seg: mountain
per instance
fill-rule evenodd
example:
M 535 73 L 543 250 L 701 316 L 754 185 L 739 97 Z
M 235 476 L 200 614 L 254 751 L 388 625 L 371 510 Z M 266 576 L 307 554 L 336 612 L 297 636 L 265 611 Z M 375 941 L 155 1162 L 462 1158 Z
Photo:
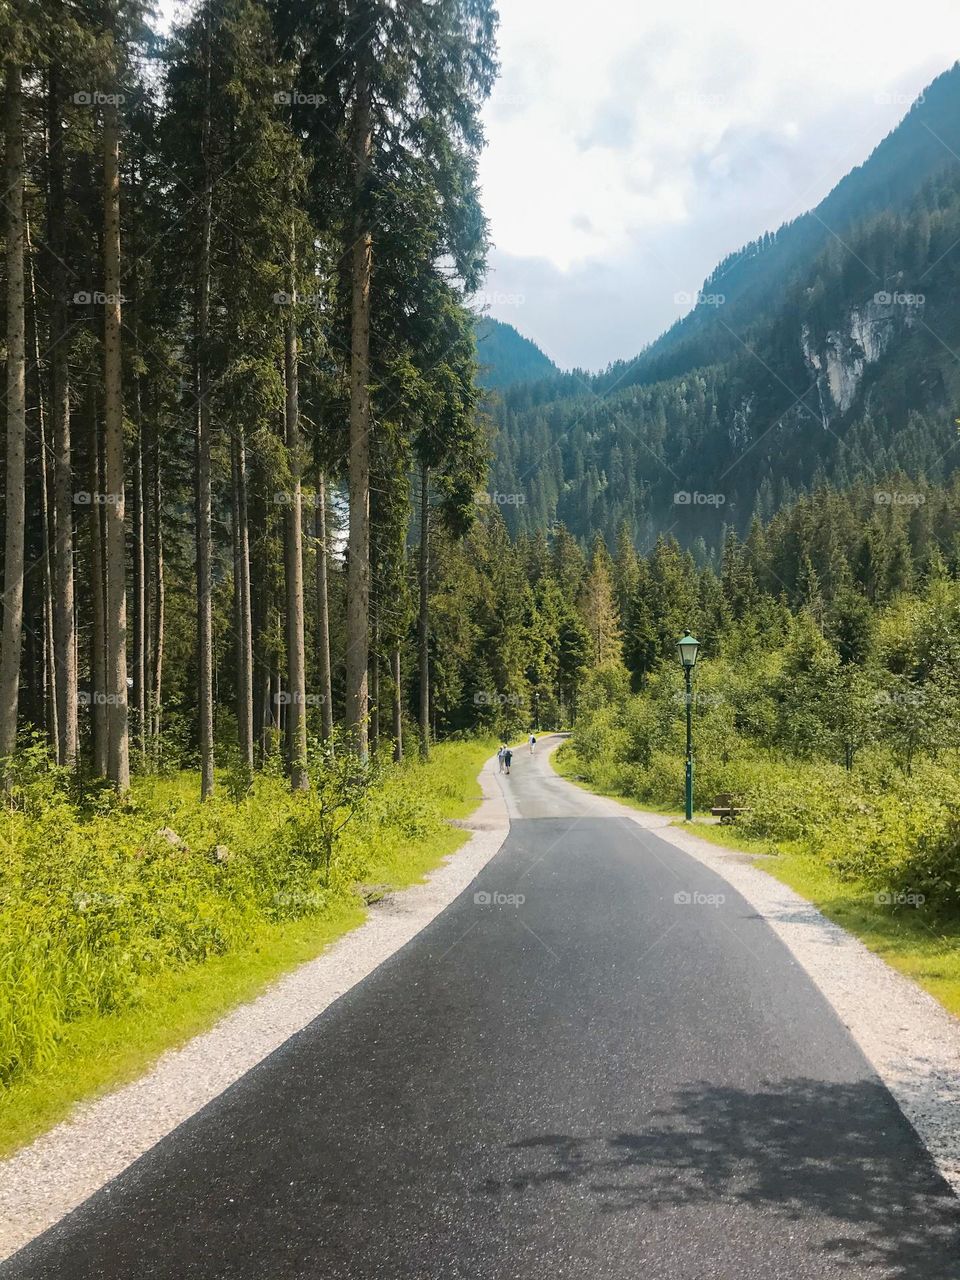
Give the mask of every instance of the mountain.
M 770 305 L 788 279 L 809 264 L 821 251 L 867 217 L 882 213 L 905 213 L 924 184 L 960 155 L 960 64 L 956 64 L 925 89 L 898 127 L 877 146 L 866 162 L 848 173 L 817 207 L 772 233 L 759 237 L 720 263 L 703 284 L 700 304 L 631 362 L 625 381 L 655 381 L 713 361 L 720 354 L 731 351 L 736 340 L 726 328 L 749 322 Z M 724 299 L 721 314 L 713 301 L 719 296 Z M 623 371 L 622 363 L 612 370 Z
M 816 209 L 728 258 L 707 278 L 696 309 L 637 357 L 594 376 L 576 373 L 506 389 L 499 415 L 494 483 L 503 491 L 525 495 L 507 514 L 517 530 L 531 530 L 561 520 L 582 539 L 599 527 L 609 538 L 623 521 L 642 542 L 670 528 L 682 542 L 716 541 L 725 524 L 744 529 L 817 483 L 843 484 L 896 472 L 939 478 L 960 460 L 954 417 L 960 392 L 960 190 L 960 64 L 938 78 L 864 164 L 847 175 Z
M 477 349 L 481 370 L 479 382 L 488 390 L 501 389 L 521 383 L 545 378 L 559 372 L 556 365 L 531 341 L 519 333 L 513 326 L 488 317 L 479 317 L 477 323 Z

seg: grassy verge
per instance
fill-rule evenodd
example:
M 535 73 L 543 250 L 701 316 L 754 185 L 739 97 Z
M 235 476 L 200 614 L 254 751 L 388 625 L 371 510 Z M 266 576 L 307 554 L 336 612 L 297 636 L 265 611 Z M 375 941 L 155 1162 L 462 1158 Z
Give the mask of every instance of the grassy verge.
M 41 1065 L 17 1075 L 0 1093 L 0 1155 L 8 1155 L 67 1116 L 77 1102 L 96 1097 L 140 1076 L 159 1055 L 207 1029 L 232 1008 L 257 996 L 282 974 L 311 959 L 366 918 L 366 907 L 356 892 L 330 896 L 320 912 L 293 920 L 251 922 L 242 938 L 223 954 L 213 955 L 201 962 L 162 969 L 143 978 L 134 1001 L 112 1013 L 92 1012 L 68 1020 L 59 1031 L 55 1048 Z M 466 817 L 481 799 L 477 774 L 495 746 L 487 741 L 438 745 L 428 767 L 411 760 L 394 773 L 391 784 L 401 792 L 416 794 L 431 819 L 416 835 L 409 835 L 386 814 L 375 828 L 359 829 L 353 843 L 369 842 L 363 865 L 364 883 L 395 889 L 416 883 L 465 841 L 468 833 L 450 826 L 448 820 Z M 164 790 L 196 793 L 195 778 L 184 776 L 170 781 Z M 144 791 L 156 790 L 156 780 L 146 780 Z
M 874 893 L 860 882 L 841 879 L 822 861 L 784 842 L 772 849 L 769 840 L 751 840 L 732 828 L 694 818 L 695 835 L 717 846 L 757 857 L 760 868 L 794 890 L 830 919 L 855 936 L 893 968 L 906 975 L 934 997 L 954 1016 L 960 1017 L 960 931 L 952 928 L 946 931 L 929 923 L 919 912 L 892 912 L 874 904 Z M 634 809 L 671 816 L 676 825 L 685 825 L 682 814 L 665 806 L 643 803 L 630 796 L 598 788 L 579 776 L 580 768 L 572 742 L 564 744 L 551 758 L 558 773 L 587 791 L 607 795 Z

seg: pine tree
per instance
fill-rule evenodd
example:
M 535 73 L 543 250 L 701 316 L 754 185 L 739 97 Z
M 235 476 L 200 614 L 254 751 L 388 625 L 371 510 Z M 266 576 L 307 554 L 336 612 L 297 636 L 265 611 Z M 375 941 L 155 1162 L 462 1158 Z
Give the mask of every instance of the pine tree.
M 350 411 L 347 457 L 349 509 L 347 576 L 346 722 L 358 753 L 364 757 L 367 747 L 367 689 L 369 660 L 371 389 L 382 375 L 379 353 L 371 351 L 371 317 L 397 311 L 378 302 L 375 286 L 384 260 L 389 274 L 389 232 L 376 236 L 374 230 L 389 225 L 397 197 L 432 204 L 438 234 L 430 248 L 437 263 L 450 256 L 467 289 L 474 289 L 481 275 L 486 246 L 485 228 L 476 193 L 475 155 L 480 143 L 479 106 L 492 88 L 495 15 L 489 0 L 457 0 L 423 10 L 416 23 L 384 0 L 364 0 L 342 14 L 339 5 L 322 3 L 297 15 L 307 49 L 300 71 L 301 83 L 316 94 L 318 87 L 328 108 L 306 122 L 315 154 L 315 172 L 327 186 L 317 199 L 320 225 L 343 229 L 347 250 Z M 344 143 L 351 161 L 345 182 L 338 189 L 329 179 L 342 171 L 339 146 Z M 414 284 L 423 275 L 418 263 L 411 273 Z
M 60 66 L 50 65 L 47 81 L 48 187 L 47 196 L 47 239 L 49 246 L 49 284 L 51 299 L 49 334 L 54 480 L 54 523 L 56 531 L 53 552 L 55 586 L 54 633 L 59 763 L 72 768 L 77 763 L 78 741 L 78 716 L 74 566 L 74 521 L 69 352 L 69 320 L 67 310 L 67 263 L 64 106 Z
M 23 622 L 26 416 L 24 171 L 22 121 L 22 70 L 15 45 L 6 61 L 4 99 L 4 193 L 6 256 L 7 371 L 6 404 L 6 472 L 4 582 L 2 650 L 0 657 L 0 760 L 11 756 L 16 746 L 21 640 Z M 15 41 L 20 32 L 12 32 Z
M 599 532 L 595 535 L 588 573 L 581 592 L 580 607 L 591 641 L 593 666 L 597 667 L 622 661 L 622 634 L 613 578 L 612 563 L 602 536 Z

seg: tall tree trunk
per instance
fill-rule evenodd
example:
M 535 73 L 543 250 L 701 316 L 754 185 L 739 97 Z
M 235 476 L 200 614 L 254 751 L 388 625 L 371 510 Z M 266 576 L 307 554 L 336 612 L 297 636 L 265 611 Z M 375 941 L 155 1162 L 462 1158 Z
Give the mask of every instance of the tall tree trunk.
M 54 753 L 59 754 L 53 626 L 53 575 L 51 547 L 55 541 L 54 518 L 49 498 L 48 469 L 50 453 L 47 444 L 47 428 L 40 343 L 34 255 L 28 214 L 25 218 L 25 246 L 28 264 L 29 296 L 29 343 L 33 373 L 37 423 L 37 482 L 39 493 L 40 562 L 42 571 L 42 631 L 41 662 L 43 677 L 42 721 Z
M 424 461 L 421 465 L 420 541 L 419 558 L 419 604 L 418 627 L 419 702 L 420 755 L 424 759 L 428 759 L 430 746 L 429 630 L 429 528 L 430 524 L 429 483 L 429 465 Z
M 380 659 L 379 655 L 380 643 L 379 604 L 376 585 L 374 585 L 371 619 L 370 670 L 369 674 L 370 696 L 370 739 L 372 750 L 376 750 L 379 742 L 380 726 Z
M 399 762 L 403 759 L 402 689 L 401 684 L 401 650 L 398 642 L 392 652 L 392 683 L 393 735 L 394 742 L 393 757 L 394 761 Z
M 59 735 L 54 640 L 53 572 L 51 546 L 55 539 L 54 519 L 49 498 L 48 475 L 48 451 L 42 389 L 39 385 L 40 357 L 35 324 L 34 320 L 34 363 L 38 373 L 38 408 L 40 508 L 42 531 L 43 602 L 43 656 L 46 726 L 51 746 L 55 754 L 59 755 Z
M 135 349 L 133 382 L 134 398 L 134 419 L 136 431 L 132 494 L 133 608 L 133 697 L 137 746 L 142 755 L 146 749 L 146 707 L 147 594 L 146 583 L 144 473 L 142 393 L 140 374 L 140 342 L 139 338 L 140 302 L 138 273 L 135 267 L 133 274 L 133 307 L 132 336 Z
M 133 509 L 132 532 L 133 554 L 133 617 L 134 625 L 133 648 L 133 687 L 137 746 L 142 754 L 146 749 L 146 711 L 147 705 L 146 682 L 147 618 L 144 482 L 144 458 L 141 420 L 139 412 L 140 393 L 137 379 L 135 383 L 135 401 L 138 424 L 133 479 Z
M 270 674 L 266 640 L 267 634 L 267 619 L 266 590 L 261 565 L 261 558 L 258 554 L 256 562 L 256 571 L 252 576 L 251 612 L 252 616 L 254 709 L 253 731 L 258 763 L 262 764 L 266 756 L 266 746 L 269 729 L 268 723 L 270 688 Z
M 152 486 L 151 501 L 152 508 L 151 527 L 151 558 L 153 606 L 153 633 L 151 639 L 150 702 L 150 733 L 156 741 L 161 733 L 161 715 L 165 614 L 165 581 L 162 512 L 162 472 L 160 434 L 158 429 L 155 433 L 151 482 Z
M 28 518 L 25 539 L 25 566 L 23 612 L 24 617 L 20 679 L 21 689 L 18 710 L 19 722 L 42 729 L 45 711 L 45 681 L 43 643 L 43 612 L 42 575 L 30 569 L 40 565 L 42 557 L 39 551 L 36 522 Z M 36 511 L 39 506 L 39 497 L 30 478 L 35 478 L 37 459 L 31 456 L 28 412 L 26 512 Z
M 11 62 L 7 66 L 5 81 L 4 131 L 5 137 L 4 198 L 6 217 L 7 349 L 6 482 L 3 620 L 0 660 L 0 758 L 12 756 L 16 745 L 21 647 L 23 622 L 26 412 L 25 359 L 24 236 L 22 108 L 21 67 Z
M 104 492 L 102 473 L 98 403 L 96 395 L 96 374 L 91 370 L 88 398 L 89 406 L 90 523 L 91 607 L 92 611 L 90 681 L 91 732 L 94 770 L 97 777 L 106 777 L 108 768 L 107 685 L 106 588 L 102 497 Z
M 241 725 L 242 716 L 243 682 L 242 676 L 243 646 L 241 631 L 241 598 L 242 594 L 240 560 L 239 493 L 237 441 L 235 433 L 231 439 L 231 501 L 230 505 L 231 523 L 231 541 L 233 557 L 233 591 L 232 595 L 236 706 L 238 737 L 238 746 L 243 753 L 243 733 Z
M 318 625 L 319 668 L 321 687 L 321 721 L 322 737 L 326 741 L 332 737 L 333 728 L 332 681 L 329 622 L 326 493 L 326 475 L 320 471 L 317 484 L 317 503 L 315 508 L 316 578 Z
M 73 525 L 74 518 L 70 403 L 67 296 L 63 138 L 59 73 L 54 65 L 49 72 L 48 97 L 48 242 L 50 249 L 51 308 L 50 313 L 51 370 L 50 374 L 54 472 L 54 521 L 56 533 L 54 544 L 54 659 L 56 683 L 59 763 L 72 768 L 77 763 L 78 721 Z
M 265 754 L 272 754 L 274 749 L 274 735 L 279 742 L 282 731 L 282 709 L 281 699 L 282 685 L 279 671 L 271 665 L 269 679 L 269 689 L 265 722 L 267 728 Z
M 367 756 L 367 732 L 370 554 L 369 492 L 371 411 L 369 381 L 370 322 L 372 257 L 372 235 L 368 226 L 367 187 L 372 147 L 370 88 L 365 74 L 361 72 L 356 90 L 352 126 L 352 153 L 355 170 L 356 219 L 353 233 L 351 319 L 350 410 L 348 464 L 349 515 L 346 626 L 346 727 L 360 758 Z
M 238 735 L 241 754 L 250 769 L 254 768 L 254 705 L 249 527 L 247 505 L 246 456 L 242 427 L 237 432 L 232 443 L 233 513 L 234 529 L 234 575 Z
M 44 461 L 41 471 L 41 501 L 44 535 L 43 563 L 44 573 L 44 664 L 47 695 L 47 728 L 54 756 L 59 759 L 60 735 L 59 731 L 54 629 L 54 591 L 52 549 L 56 534 L 53 509 L 49 499 L 48 472 L 46 462 L 49 452 L 46 439 L 45 417 L 41 413 L 40 424 L 40 448 Z
M 202 134 L 204 184 L 198 290 L 196 370 L 197 419 L 196 432 L 196 553 L 198 632 L 199 732 L 201 774 L 201 799 L 212 796 L 214 786 L 213 669 L 211 547 L 212 505 L 209 382 L 209 335 L 212 217 L 212 185 L 210 165 L 211 65 L 211 13 L 207 3 L 204 15 L 204 88 Z
M 252 598 L 251 571 L 250 531 L 248 507 L 248 474 L 245 441 L 242 429 L 239 441 L 239 473 L 240 497 L 239 524 L 241 544 L 241 583 L 242 587 L 241 610 L 243 645 L 244 731 L 244 752 L 250 768 L 254 768 L 254 688 Z
M 106 532 L 107 611 L 108 777 L 121 793 L 129 788 L 128 694 L 127 675 L 124 439 L 121 346 L 121 299 L 119 139 L 118 110 L 115 101 L 104 105 L 103 122 L 104 236 L 104 291 L 106 296 L 104 326 L 104 448 L 107 500 L 103 507 Z
M 290 300 L 285 329 L 285 441 L 292 488 L 285 509 L 285 560 L 287 629 L 288 719 L 289 768 L 292 790 L 308 788 L 304 616 L 304 592 L 302 546 L 302 504 L 298 382 L 298 347 L 296 303 L 295 246 L 291 245 Z
M 254 734 L 257 762 L 261 765 L 266 761 L 271 727 L 271 682 L 272 660 L 270 636 L 270 613 L 269 580 L 265 565 L 264 539 L 259 539 L 252 549 L 251 602 L 253 648 Z M 262 468 L 257 467 L 257 490 L 252 520 L 253 527 L 267 530 L 269 514 L 263 501 L 262 486 L 266 480 Z

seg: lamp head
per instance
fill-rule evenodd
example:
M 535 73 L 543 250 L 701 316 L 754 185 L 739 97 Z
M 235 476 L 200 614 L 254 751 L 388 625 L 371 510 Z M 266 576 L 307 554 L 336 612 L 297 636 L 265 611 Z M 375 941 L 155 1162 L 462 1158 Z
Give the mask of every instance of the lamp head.
M 678 642 L 677 646 L 682 666 L 687 669 L 695 666 L 697 660 L 700 644 L 698 640 L 694 638 L 688 630 Z

